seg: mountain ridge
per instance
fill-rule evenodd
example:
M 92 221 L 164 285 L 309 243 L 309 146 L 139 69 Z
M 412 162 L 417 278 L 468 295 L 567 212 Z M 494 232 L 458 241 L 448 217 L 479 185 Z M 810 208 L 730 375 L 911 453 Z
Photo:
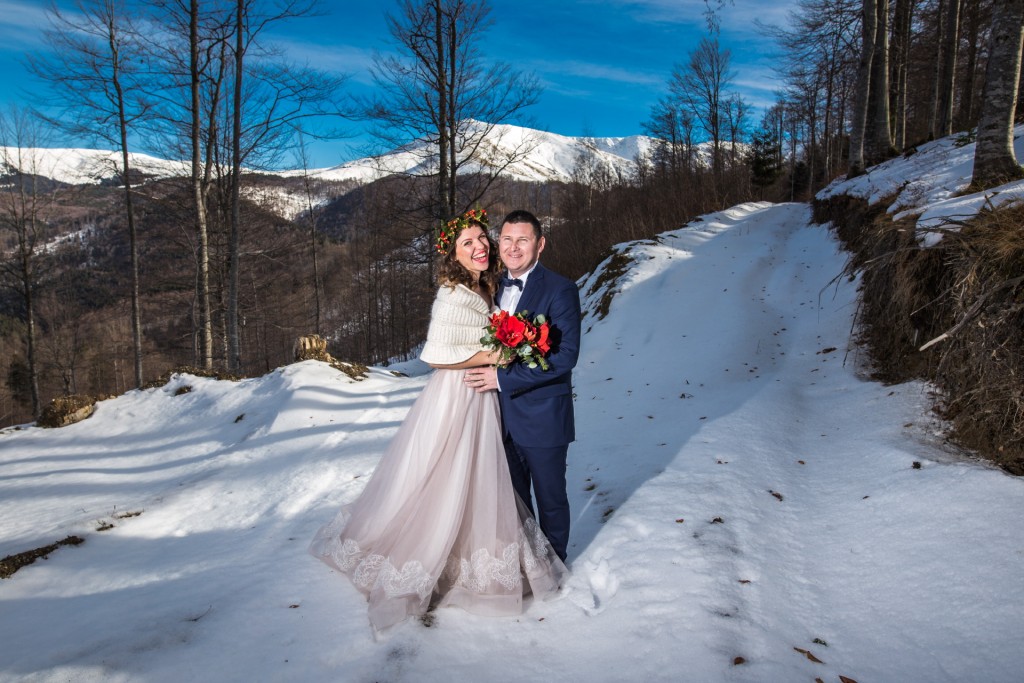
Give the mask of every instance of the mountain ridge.
M 569 181 L 579 159 L 620 178 L 626 178 L 632 171 L 638 156 L 651 154 L 657 139 L 643 135 L 616 137 L 568 136 L 510 124 L 490 124 L 471 122 L 467 127 L 467 136 L 484 136 L 473 148 L 472 158 L 462 160 L 464 173 L 488 172 L 498 168 L 500 174 L 518 180 L 538 182 Z M 113 180 L 121 169 L 121 152 L 101 149 L 69 147 L 16 148 L 0 146 L 0 161 L 9 169 L 39 175 L 71 185 L 97 184 Z M 248 172 L 284 178 L 308 177 L 329 181 L 349 181 L 355 184 L 365 184 L 392 175 L 427 175 L 431 173 L 432 149 L 429 142 L 417 140 L 379 155 L 367 156 L 331 166 L 312 169 L 252 170 Z M 166 159 L 142 152 L 129 152 L 132 167 L 143 175 L 156 178 L 182 177 L 190 174 L 190 161 Z M 698 157 L 708 158 L 707 142 L 698 146 Z

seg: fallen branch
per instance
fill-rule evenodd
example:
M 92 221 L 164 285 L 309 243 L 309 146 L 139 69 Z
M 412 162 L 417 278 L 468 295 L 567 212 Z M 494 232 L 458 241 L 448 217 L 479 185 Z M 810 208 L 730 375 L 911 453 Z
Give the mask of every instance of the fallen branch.
M 929 341 L 919 348 L 919 351 L 923 351 L 933 345 L 954 335 L 970 322 L 981 310 L 987 298 L 999 291 L 1007 287 L 1015 287 L 1024 281 L 1024 275 L 1005 281 L 996 287 L 982 295 L 977 299 L 967 311 L 962 319 L 954 326 L 933 339 Z

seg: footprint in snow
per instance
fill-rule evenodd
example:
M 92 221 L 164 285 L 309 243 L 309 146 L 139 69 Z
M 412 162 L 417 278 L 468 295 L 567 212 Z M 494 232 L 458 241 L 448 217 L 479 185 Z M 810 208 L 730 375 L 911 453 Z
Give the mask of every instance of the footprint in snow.
M 576 575 L 579 580 L 586 583 L 582 590 L 573 591 L 570 595 L 573 601 L 589 616 L 594 616 L 603 612 L 612 597 L 616 594 L 619 587 L 619 579 L 611 570 L 607 560 L 603 559 L 598 562 L 586 561 L 584 570 Z

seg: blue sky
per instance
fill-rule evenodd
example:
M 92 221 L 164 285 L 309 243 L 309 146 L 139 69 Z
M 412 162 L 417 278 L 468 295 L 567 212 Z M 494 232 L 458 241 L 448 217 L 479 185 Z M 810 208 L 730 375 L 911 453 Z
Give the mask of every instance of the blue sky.
M 535 73 L 544 88 L 539 103 L 525 112 L 539 128 L 564 135 L 625 136 L 640 133 L 653 105 L 665 94 L 672 65 L 686 62 L 689 53 L 707 33 L 703 0 L 490 0 L 492 27 L 480 37 L 483 56 L 510 62 L 519 69 Z M 269 38 L 285 47 L 291 60 L 307 61 L 318 68 L 350 74 L 350 90 L 366 93 L 372 86 L 367 69 L 375 52 L 390 49 L 384 13 L 397 7 L 392 0 L 368 2 L 323 0 L 324 16 L 296 20 L 276 28 Z M 785 24 L 792 0 L 735 0 L 723 11 L 720 43 L 732 52 L 734 87 L 754 108 L 755 123 L 765 106 L 772 104 L 779 84 L 772 70 L 775 45 L 759 33 L 753 21 Z M 40 35 L 46 19 L 40 0 L 0 0 L 0 104 L 26 101 L 25 88 L 40 90 L 41 85 L 32 82 L 20 61 L 26 52 L 46 49 Z M 349 124 L 350 139 L 316 145 L 311 152 L 314 167 L 329 166 L 362 155 L 368 142 L 360 124 Z M 70 0 L 60 0 L 60 6 L 71 7 Z

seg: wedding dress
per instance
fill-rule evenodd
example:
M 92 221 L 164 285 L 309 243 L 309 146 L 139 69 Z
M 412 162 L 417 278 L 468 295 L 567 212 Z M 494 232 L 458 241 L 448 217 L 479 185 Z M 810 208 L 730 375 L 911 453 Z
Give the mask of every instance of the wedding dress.
M 464 370 L 436 369 L 407 415 L 360 496 L 318 532 L 310 549 L 313 554 L 345 574 L 368 597 L 370 622 L 378 631 L 435 607 L 456 606 L 481 615 L 517 615 L 522 613 L 524 594 L 543 599 L 554 595 L 567 572 L 533 518 L 513 490 L 503 445 L 496 392 L 477 393 L 463 383 Z M 480 302 L 469 305 L 481 309 L 477 340 L 486 324 L 487 306 L 477 294 L 461 287 Z

